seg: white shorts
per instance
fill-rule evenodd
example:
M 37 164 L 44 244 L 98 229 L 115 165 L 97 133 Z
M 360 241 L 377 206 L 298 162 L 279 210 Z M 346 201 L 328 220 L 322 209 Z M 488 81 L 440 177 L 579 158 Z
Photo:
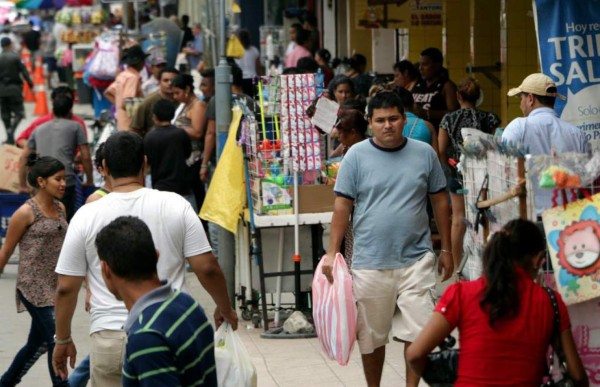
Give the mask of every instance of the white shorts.
M 389 342 L 389 335 L 391 331 L 394 337 L 402 341 L 413 342 L 431 317 L 435 305 L 434 296 L 436 281 L 435 270 L 436 258 L 434 254 L 429 252 L 411 266 L 398 269 L 378 270 L 352 270 L 353 278 L 353 288 L 358 310 L 357 323 L 357 336 L 360 354 L 368 354 Z

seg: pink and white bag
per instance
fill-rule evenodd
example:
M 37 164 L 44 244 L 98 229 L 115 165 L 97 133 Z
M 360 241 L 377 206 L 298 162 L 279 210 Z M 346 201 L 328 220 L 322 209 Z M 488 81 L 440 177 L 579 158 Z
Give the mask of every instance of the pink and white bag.
M 334 260 L 332 273 L 334 281 L 332 285 L 322 273 L 322 267 L 325 257 L 322 258 L 316 269 L 312 283 L 313 303 L 313 316 L 316 332 L 323 350 L 331 360 L 335 360 L 341 365 L 347 365 L 356 340 L 356 329 L 357 309 L 353 294 L 352 279 L 342 254 L 338 253 Z

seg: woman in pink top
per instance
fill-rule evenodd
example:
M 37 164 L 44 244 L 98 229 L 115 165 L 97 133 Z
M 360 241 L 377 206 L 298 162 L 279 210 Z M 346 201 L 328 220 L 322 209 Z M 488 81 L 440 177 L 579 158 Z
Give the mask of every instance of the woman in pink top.
M 524 386 L 537 387 L 541 385 L 547 368 L 547 353 L 550 344 L 556 345 L 560 339 L 569 375 L 576 386 L 589 386 L 588 379 L 576 349 L 570 327 L 569 315 L 560 295 L 554 291 L 558 312 L 558 326 L 555 326 L 554 303 L 547 291 L 534 281 L 546 257 L 546 246 L 544 235 L 533 222 L 518 219 L 510 222 L 492 236 L 483 253 L 484 275 L 475 281 L 456 283 L 447 288 L 437 305 L 430 321 L 406 352 L 407 360 L 411 366 L 420 376 L 426 364 L 426 356 L 457 327 L 459 332 L 460 348 L 456 386 Z
M 301 29 L 296 32 L 296 45 L 289 55 L 286 56 L 285 61 L 285 68 L 293 68 L 297 67 L 298 60 L 305 57 L 311 57 L 312 55 L 310 50 L 312 43 L 310 38 L 310 34 L 307 30 Z
M 126 100 L 130 98 L 139 98 L 143 97 L 140 72 L 144 67 L 147 55 L 139 45 L 135 45 L 127 50 L 122 60 L 127 67 L 126 70 L 121 72 L 110 86 L 106 90 L 104 94 L 107 99 L 116 107 L 116 118 L 118 130 L 130 130 L 131 118 L 127 113 L 126 108 Z

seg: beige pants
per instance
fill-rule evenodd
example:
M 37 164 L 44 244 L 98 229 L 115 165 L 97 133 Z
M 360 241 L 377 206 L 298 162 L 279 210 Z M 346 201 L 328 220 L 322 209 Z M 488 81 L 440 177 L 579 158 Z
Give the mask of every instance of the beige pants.
M 401 341 L 413 342 L 430 318 L 434 309 L 435 269 L 436 256 L 432 253 L 427 253 L 421 259 L 410 266 L 399 269 L 381 270 L 352 270 L 353 278 L 353 288 L 358 310 L 357 323 L 357 340 L 361 354 L 368 354 L 389 342 L 389 336 L 390 332 Z
M 94 332 L 91 336 L 90 370 L 91 382 L 92 387 L 118 387 L 122 386 L 122 370 L 125 353 L 126 337 L 126 333 L 123 331 L 103 330 L 103 331 Z

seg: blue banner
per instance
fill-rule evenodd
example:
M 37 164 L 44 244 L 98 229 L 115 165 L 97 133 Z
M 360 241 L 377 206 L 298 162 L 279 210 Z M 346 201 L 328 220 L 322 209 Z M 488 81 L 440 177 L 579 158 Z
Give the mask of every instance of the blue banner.
M 534 0 L 534 10 L 538 43 L 542 72 L 552 78 L 557 84 L 559 93 L 567 97 L 566 101 L 557 99 L 555 109 L 561 118 L 584 130 L 595 150 L 600 143 L 600 0 Z

